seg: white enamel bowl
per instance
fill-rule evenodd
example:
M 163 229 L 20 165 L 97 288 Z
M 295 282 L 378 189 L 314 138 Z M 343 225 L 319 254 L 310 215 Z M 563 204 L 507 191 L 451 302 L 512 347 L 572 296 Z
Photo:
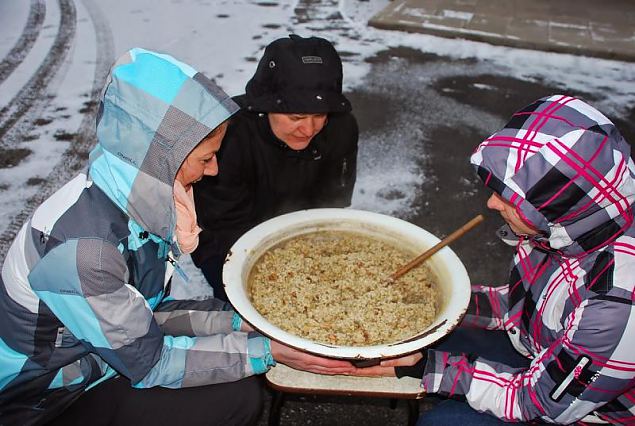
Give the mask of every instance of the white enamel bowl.
M 228 298 L 238 313 L 257 330 L 271 338 L 301 350 L 325 356 L 348 359 L 375 359 L 392 357 L 413 352 L 430 345 L 451 331 L 459 323 L 467 308 L 470 296 L 470 281 L 464 265 L 449 247 L 444 248 L 426 261 L 436 276 L 439 292 L 438 313 L 433 323 L 427 328 L 411 338 L 389 344 L 359 347 L 330 345 L 316 342 L 291 334 L 270 323 L 253 307 L 248 295 L 247 287 L 250 271 L 260 256 L 284 240 L 303 234 L 324 230 L 350 231 L 367 235 L 415 252 L 420 253 L 438 243 L 439 239 L 430 233 L 410 223 L 390 216 L 364 211 L 349 209 L 314 209 L 295 212 L 273 218 L 255 227 L 246 233 L 233 245 L 224 266 L 223 279 Z

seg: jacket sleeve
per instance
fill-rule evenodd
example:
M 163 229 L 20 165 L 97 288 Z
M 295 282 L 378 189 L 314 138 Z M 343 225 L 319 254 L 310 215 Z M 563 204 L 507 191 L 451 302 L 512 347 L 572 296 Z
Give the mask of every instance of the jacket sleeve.
M 635 353 L 632 349 L 632 337 L 635 332 L 635 325 L 632 301 L 608 295 L 590 299 L 576 308 L 566 320 L 566 326 L 555 341 L 536 355 L 528 369 L 521 370 L 468 355 L 429 350 L 422 386 L 430 393 L 465 398 L 472 408 L 508 421 L 528 421 L 537 419 L 545 421 L 565 424 L 574 423 L 628 391 L 632 386 L 635 379 Z
M 505 315 L 508 310 L 508 285 L 495 287 L 491 287 L 480 285 L 473 285 L 471 289 L 471 297 L 466 314 L 462 321 L 461 326 L 494 330 L 505 330 Z
M 163 302 L 154 309 L 154 319 L 165 334 L 184 336 L 207 336 L 222 333 L 230 333 L 234 331 L 233 325 L 235 312 L 231 309 L 231 305 L 215 298 L 210 298 L 201 300 L 171 300 Z
M 167 335 L 161 330 L 148 303 L 138 291 L 127 283 L 128 272 L 124 258 L 113 244 L 99 239 L 68 240 L 52 250 L 36 265 L 29 277 L 34 289 L 48 289 L 36 292 L 53 313 L 86 347 L 138 387 L 162 386 L 176 388 L 232 381 L 265 371 L 273 362 L 268 339 L 254 333 L 249 334 L 227 330 L 227 320 L 214 321 L 212 327 L 220 332 L 195 337 L 184 335 Z

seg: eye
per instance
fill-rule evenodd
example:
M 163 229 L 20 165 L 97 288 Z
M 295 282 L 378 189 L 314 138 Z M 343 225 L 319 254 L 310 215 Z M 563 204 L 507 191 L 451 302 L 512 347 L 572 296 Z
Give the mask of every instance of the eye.
M 206 164 L 213 160 L 215 158 L 215 154 L 214 153 L 211 157 L 205 158 L 201 160 L 203 164 Z

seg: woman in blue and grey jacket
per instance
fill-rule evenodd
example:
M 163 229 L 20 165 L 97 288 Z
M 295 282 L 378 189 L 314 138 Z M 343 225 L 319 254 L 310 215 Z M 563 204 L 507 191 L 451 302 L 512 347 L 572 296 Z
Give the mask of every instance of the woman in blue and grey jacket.
M 205 175 L 217 174 L 216 154 L 224 135 L 228 118 L 238 110 L 237 105 L 209 79 L 172 57 L 134 48 L 116 62 L 107 80 L 97 120 L 97 145 L 91 153 L 88 172 L 79 174 L 43 203 L 21 230 L 7 253 L 0 282 L 0 425 L 53 423 L 62 424 L 249 424 L 257 420 L 261 404 L 260 389 L 254 379 L 240 380 L 266 371 L 277 360 L 300 369 L 324 373 L 347 372 L 350 363 L 323 359 L 293 350 L 248 330 L 229 306 L 218 300 L 176 301 L 169 296 L 170 278 L 180 254 L 195 249 L 198 230 L 190 185 Z

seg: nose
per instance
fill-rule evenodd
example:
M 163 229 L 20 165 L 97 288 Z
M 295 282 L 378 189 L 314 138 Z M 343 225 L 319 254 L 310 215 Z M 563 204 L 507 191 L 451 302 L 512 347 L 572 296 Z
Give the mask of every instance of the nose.
M 498 211 L 502 211 L 504 206 L 504 205 L 498 194 L 494 193 L 488 198 L 487 203 L 487 207 L 492 210 Z
M 215 155 L 206 165 L 205 169 L 204 170 L 204 175 L 211 176 L 216 176 L 218 173 L 218 165 L 217 158 Z
M 300 133 L 305 136 L 310 137 L 314 135 L 317 125 L 314 119 L 315 118 L 310 117 L 303 120 L 299 127 Z

